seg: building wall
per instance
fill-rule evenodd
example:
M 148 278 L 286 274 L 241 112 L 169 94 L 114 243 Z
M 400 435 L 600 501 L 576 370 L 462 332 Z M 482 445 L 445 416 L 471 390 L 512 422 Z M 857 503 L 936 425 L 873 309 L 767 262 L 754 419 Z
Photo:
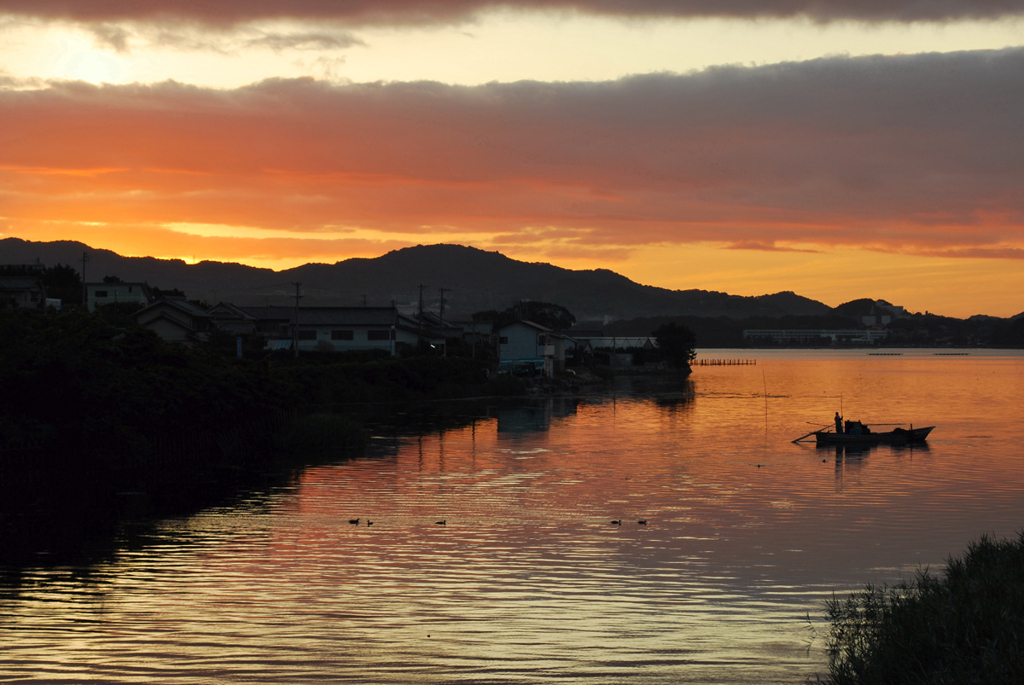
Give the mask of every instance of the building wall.
M 554 369 L 555 346 L 550 340 L 547 333 L 522 323 L 518 322 L 504 327 L 498 332 L 499 338 L 499 362 L 534 359 L 544 359 L 544 372 L 552 376 Z
M 94 311 L 97 306 L 114 303 L 125 302 L 136 302 L 144 305 L 148 303 L 148 297 L 142 284 L 134 283 L 104 283 L 100 284 L 87 284 L 86 288 L 87 294 L 87 304 L 89 311 Z
M 504 361 L 539 358 L 543 356 L 543 347 L 538 340 L 542 332 L 532 327 L 519 323 L 515 323 L 500 329 L 499 334 L 499 360 Z
M 18 290 L 7 290 L 3 292 L 3 296 L 5 303 L 17 308 L 35 308 L 38 304 L 40 295 L 40 291 Z
M 193 330 L 196 324 L 188 314 L 165 304 L 158 303 L 145 312 L 140 312 L 137 316 L 137 321 L 144 327 L 150 328 L 152 324 L 164 318 L 167 318 L 177 322 L 180 327 L 187 330 Z
M 323 350 L 346 351 L 384 350 L 394 355 L 397 343 L 407 343 L 413 345 L 417 344 L 417 337 L 415 333 L 387 326 L 334 326 L 327 325 L 315 327 L 300 327 L 299 351 L 319 351 Z M 351 333 L 351 339 L 346 339 L 345 335 L 334 334 L 342 331 Z M 371 337 L 371 333 L 377 334 Z
M 178 342 L 191 345 L 193 341 L 188 337 L 191 331 L 187 328 L 176 322 L 163 317 L 160 317 L 141 324 L 146 328 L 153 331 L 163 339 L 172 342 Z
M 552 337 L 552 341 L 554 348 L 553 367 L 553 371 L 557 373 L 564 372 L 566 364 L 566 346 L 567 342 L 565 338 L 559 337 Z
M 168 302 L 158 302 L 153 305 L 137 313 L 135 317 L 140 326 L 155 332 L 163 339 L 172 342 L 180 342 L 192 346 L 197 338 L 204 339 L 208 334 L 211 323 L 207 317 L 198 317 L 180 309 Z
M 29 277 L 0 277 L 0 308 L 35 308 L 39 306 L 44 297 L 44 291 L 39 282 Z

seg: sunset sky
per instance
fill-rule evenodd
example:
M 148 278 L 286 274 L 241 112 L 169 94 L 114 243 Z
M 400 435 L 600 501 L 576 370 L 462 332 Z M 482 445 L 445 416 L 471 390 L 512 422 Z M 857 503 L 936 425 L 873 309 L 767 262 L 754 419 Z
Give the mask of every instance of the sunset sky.
M 833 305 L 864 295 L 946 315 L 1013 315 L 1024 311 L 1024 0 L 524 0 L 513 5 L 480 0 L 0 0 L 0 237 L 80 241 L 124 254 L 240 262 L 279 269 L 307 263 L 377 256 L 402 246 L 454 242 L 570 268 L 609 268 L 642 283 L 671 288 L 703 288 L 750 296 L 790 289 Z

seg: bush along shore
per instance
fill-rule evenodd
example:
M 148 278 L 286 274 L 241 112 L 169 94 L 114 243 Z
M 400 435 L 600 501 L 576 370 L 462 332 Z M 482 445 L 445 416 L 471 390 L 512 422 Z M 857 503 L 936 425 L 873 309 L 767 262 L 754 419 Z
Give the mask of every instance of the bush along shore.
M 844 599 L 835 598 L 827 603 L 827 614 L 831 625 L 827 640 L 830 684 L 841 685 L 1024 683 L 1024 532 L 1015 540 L 995 540 L 985 536 L 969 546 L 964 556 L 951 558 L 941 578 L 922 571 L 911 581 L 892 586 L 871 586 Z
M 165 342 L 151 332 L 99 314 L 76 312 L 55 316 L 40 316 L 17 310 L 0 311 L 0 531 L 0 563 L 20 563 L 43 551 L 67 550 L 99 531 L 120 511 L 143 500 L 151 513 L 185 513 L 252 482 L 253 476 L 318 460 L 343 458 L 359 453 L 366 440 L 358 416 L 335 412 L 337 406 L 521 393 L 523 386 L 513 379 L 487 380 L 482 361 L 425 357 L 402 359 L 296 359 L 271 356 L 239 360 L 210 349 L 190 349 Z

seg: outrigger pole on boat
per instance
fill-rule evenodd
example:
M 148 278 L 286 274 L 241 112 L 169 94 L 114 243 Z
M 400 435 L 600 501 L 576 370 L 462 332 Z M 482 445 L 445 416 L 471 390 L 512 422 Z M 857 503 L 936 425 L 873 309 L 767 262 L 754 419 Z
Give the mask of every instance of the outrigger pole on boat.
M 827 428 L 830 424 L 823 424 L 814 430 L 792 441 L 794 443 L 798 443 L 807 438 L 813 435 L 822 429 Z

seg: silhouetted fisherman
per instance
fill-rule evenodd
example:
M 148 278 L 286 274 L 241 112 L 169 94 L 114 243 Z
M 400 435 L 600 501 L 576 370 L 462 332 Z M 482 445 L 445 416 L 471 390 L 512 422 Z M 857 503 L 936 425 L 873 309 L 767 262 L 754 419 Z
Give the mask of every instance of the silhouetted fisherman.
M 843 420 L 839 413 L 840 412 L 836 412 L 835 417 L 835 430 L 837 434 L 843 434 L 844 430 L 843 429 Z

